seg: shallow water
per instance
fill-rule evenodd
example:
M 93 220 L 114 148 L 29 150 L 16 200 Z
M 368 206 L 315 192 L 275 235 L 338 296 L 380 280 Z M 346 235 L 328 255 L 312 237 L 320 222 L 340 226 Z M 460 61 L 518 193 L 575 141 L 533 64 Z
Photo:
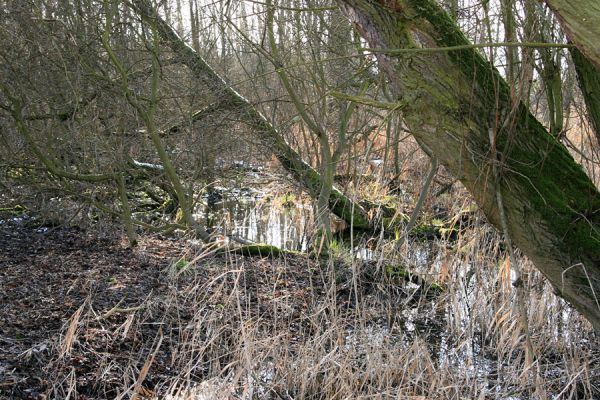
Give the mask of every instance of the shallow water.
M 407 346 L 419 338 L 426 339 L 425 347 L 438 365 L 457 370 L 474 382 L 485 385 L 489 396 L 513 400 L 520 397 L 503 397 L 500 392 L 505 389 L 498 374 L 502 366 L 497 365 L 498 361 L 487 356 L 480 337 L 475 336 L 458 338 L 454 333 L 473 330 L 472 309 L 476 307 L 481 295 L 470 272 L 479 266 L 468 264 L 457 268 L 454 278 L 459 280 L 458 289 L 454 294 L 454 301 L 447 304 L 439 317 L 446 321 L 440 325 L 423 318 L 423 306 L 401 309 L 393 326 L 383 323 L 370 324 L 365 331 L 348 330 L 345 340 L 345 348 L 368 346 L 381 342 L 404 342 Z M 311 206 L 294 204 L 284 207 L 256 196 L 242 196 L 225 197 L 202 209 L 198 213 L 208 227 L 255 242 L 271 244 L 284 249 L 306 251 L 310 246 L 310 234 L 314 226 L 314 214 Z M 433 241 L 412 242 L 402 257 L 402 263 L 411 267 L 415 272 L 423 274 L 438 274 L 445 253 L 444 245 Z M 389 250 L 394 239 L 381 236 L 369 239 L 357 236 L 353 247 L 340 236 L 339 241 L 357 258 L 375 261 L 382 261 L 391 256 Z
M 489 397 L 516 400 L 520 397 L 506 397 L 502 374 L 510 365 L 511 359 L 499 360 L 489 356 L 490 350 L 473 326 L 478 323 L 472 310 L 479 307 L 478 302 L 484 297 L 471 272 L 476 268 L 482 269 L 491 267 L 481 265 L 479 261 L 465 259 L 449 267 L 456 271 L 451 277 L 455 282 L 454 300 L 444 304 L 440 317 L 444 322 L 440 325 L 431 323 L 432 319 L 423 319 L 423 311 L 429 306 L 412 308 L 408 305 L 398 303 L 398 315 L 394 322 L 387 324 L 383 322 L 371 322 L 365 327 L 348 329 L 341 349 L 361 355 L 376 351 L 377 346 L 384 347 L 391 343 L 411 345 L 418 340 L 426 340 L 423 349 L 429 353 L 437 366 L 459 371 L 474 382 L 487 385 L 486 392 Z M 236 193 L 230 197 L 225 197 L 204 205 L 197 210 L 196 217 L 205 223 L 209 228 L 256 242 L 268 243 L 285 249 L 306 251 L 309 247 L 314 218 L 312 207 L 301 204 L 282 206 L 252 193 Z M 402 256 L 402 262 L 421 274 L 438 273 L 445 253 L 443 242 L 411 242 Z M 367 246 L 367 238 L 355 238 L 357 245 L 353 247 L 355 258 L 378 260 L 391 255 L 382 248 L 393 239 L 379 237 L 374 240 L 376 246 Z M 256 385 L 255 392 L 260 393 L 260 385 L 254 381 L 269 381 L 272 373 L 269 368 L 257 370 L 256 377 L 247 377 L 248 385 Z M 28 222 L 28 216 L 0 220 L 0 225 L 10 223 L 19 224 Z M 213 389 L 205 387 L 197 393 L 197 398 L 213 398 Z M 549 373 L 555 373 L 558 379 L 564 378 L 565 372 L 557 368 Z M 569 318 L 569 311 L 562 309 L 561 314 L 566 323 Z M 570 342 L 571 332 L 567 331 L 560 334 Z M 45 233 L 49 228 L 41 226 L 37 233 Z M 460 332 L 472 332 L 465 335 Z M 215 390 L 223 386 L 215 386 Z
M 282 205 L 276 200 L 265 200 L 260 194 L 246 191 L 234 193 L 226 192 L 216 200 L 210 199 L 196 210 L 195 217 L 204 223 L 211 231 L 234 236 L 254 242 L 273 245 L 286 250 L 301 251 L 308 251 L 312 244 L 312 234 L 315 230 L 314 208 L 309 204 L 291 203 Z M 359 259 L 377 261 L 386 255 L 381 252 L 382 244 L 391 242 L 391 238 L 376 237 L 356 232 L 352 240 L 347 233 L 338 232 L 335 238 L 338 244 L 346 249 Z M 425 247 L 420 247 L 413 252 L 421 264 L 426 262 L 429 252 Z
M 270 201 L 264 201 L 257 197 L 245 196 L 224 198 L 214 202 L 210 202 L 196 211 L 196 217 L 205 223 L 210 230 L 219 232 L 223 234 L 236 236 L 253 242 L 270 244 L 287 250 L 306 251 L 309 245 L 309 233 L 312 225 L 313 217 L 312 207 L 302 205 L 291 205 L 286 207 L 275 205 Z

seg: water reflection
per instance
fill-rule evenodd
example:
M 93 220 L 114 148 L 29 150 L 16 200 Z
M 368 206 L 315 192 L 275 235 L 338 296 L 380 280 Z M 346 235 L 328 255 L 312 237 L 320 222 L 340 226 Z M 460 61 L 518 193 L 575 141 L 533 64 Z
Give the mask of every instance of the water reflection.
M 209 229 L 255 242 L 270 244 L 286 250 L 307 251 L 309 246 L 309 233 L 313 224 L 313 212 L 311 207 L 304 205 L 295 205 L 283 206 L 277 205 L 272 201 L 266 201 L 254 198 L 229 198 L 225 197 L 221 200 L 216 202 L 210 202 L 206 205 L 196 214 L 196 218 L 202 218 Z
M 210 231 L 234 236 L 254 242 L 270 244 L 286 250 L 309 251 L 315 228 L 314 221 L 314 210 L 310 205 L 299 203 L 285 203 L 281 205 L 272 200 L 265 200 L 259 197 L 252 197 L 246 193 L 241 195 L 221 195 L 217 198 L 209 195 L 207 203 L 202 205 L 196 212 L 195 217 L 203 221 Z M 349 231 L 338 231 L 335 237 L 338 245 L 344 247 L 358 259 L 379 261 L 385 258 L 385 246 L 393 241 L 390 237 L 385 237 L 383 233 L 377 237 L 365 233 L 355 232 L 351 238 Z M 430 251 L 419 245 L 414 252 L 418 260 L 416 264 L 424 264 L 429 256 Z

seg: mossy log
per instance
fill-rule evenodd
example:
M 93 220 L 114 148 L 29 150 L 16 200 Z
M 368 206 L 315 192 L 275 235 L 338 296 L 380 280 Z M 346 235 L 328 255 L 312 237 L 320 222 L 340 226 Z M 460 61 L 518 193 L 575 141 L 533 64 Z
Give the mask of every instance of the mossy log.
M 271 245 L 262 243 L 256 243 L 254 244 L 250 244 L 242 245 L 238 247 L 228 248 L 223 248 L 222 252 L 231 252 L 247 256 L 272 257 L 279 257 L 285 255 L 297 255 L 302 253 L 282 249 L 276 246 Z
M 451 17 L 433 0 L 339 0 L 342 9 L 377 52 L 379 66 L 389 79 L 394 95 L 407 106 L 403 110 L 405 122 L 419 144 L 428 148 L 439 161 L 463 183 L 473 196 L 488 220 L 498 227 L 505 225 L 512 240 L 548 279 L 559 294 L 578 310 L 600 331 L 600 228 L 600 195 L 594 184 L 561 143 L 551 136 L 524 104 L 513 101 L 509 87 L 495 68 L 474 49 Z M 497 199 L 500 194 L 503 200 L 503 213 L 499 212 Z M 440 51 L 419 51 L 422 47 Z
M 326 260 L 329 256 L 325 251 L 319 255 L 302 253 L 297 251 L 285 250 L 275 246 L 262 243 L 251 244 L 243 245 L 236 247 L 230 247 L 224 246 L 219 248 L 215 253 L 233 253 L 251 257 L 255 256 L 269 258 L 275 258 L 287 255 L 316 257 L 317 259 Z M 412 272 L 407 268 L 401 265 L 395 264 L 387 264 L 383 270 L 384 274 L 387 279 L 398 280 L 412 283 L 419 286 L 423 293 L 430 295 L 438 295 L 445 290 L 444 286 L 432 281 Z M 368 279 L 376 279 L 375 277 L 367 274 Z M 369 261 L 364 263 L 368 265 Z M 369 270 L 369 268 L 364 269 Z
M 17 217 L 23 215 L 26 211 L 27 209 L 23 206 L 19 204 L 16 205 L 11 207 L 0 207 L 0 213 L 5 213 L 11 216 Z

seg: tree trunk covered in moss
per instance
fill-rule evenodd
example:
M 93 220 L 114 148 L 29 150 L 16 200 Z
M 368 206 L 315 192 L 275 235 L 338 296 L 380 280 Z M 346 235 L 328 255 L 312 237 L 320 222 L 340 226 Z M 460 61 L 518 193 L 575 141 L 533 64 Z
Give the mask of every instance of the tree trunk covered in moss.
M 586 55 L 599 69 L 600 67 L 600 2 L 597 0 L 544 0 L 553 11 L 570 41 L 574 43 L 582 53 Z
M 189 68 L 194 76 L 203 83 L 224 109 L 236 110 L 240 115 L 243 121 L 252 128 L 265 146 L 273 151 L 275 155 L 286 170 L 290 171 L 298 182 L 303 185 L 312 196 L 317 197 L 322 184 L 322 179 L 318 172 L 305 162 L 300 156 L 287 142 L 280 132 L 246 99 L 228 84 L 205 61 L 198 53 L 184 42 L 177 34 L 156 12 L 145 0 L 134 0 L 135 8 L 146 24 L 151 25 L 155 24 L 162 39 L 178 57 L 180 61 Z M 364 229 L 369 228 L 369 222 L 365 210 L 358 204 L 334 187 L 329 200 L 329 205 L 332 212 L 355 227 Z
M 553 285 L 556 291 L 591 321 L 596 330 L 600 330 L 600 309 L 596 294 L 600 295 L 600 196 L 595 186 L 562 144 L 552 137 L 522 103 L 512 103 L 509 87 L 494 68 L 474 49 L 457 51 L 415 52 L 415 48 L 429 48 L 468 45 L 468 41 L 453 21 L 434 0 L 339 0 L 341 7 L 372 47 L 392 50 L 378 53 L 379 66 L 389 78 L 395 94 L 406 106 L 403 112 L 406 123 L 419 143 L 426 146 L 466 186 L 490 221 L 498 227 L 503 226 L 498 208 L 497 190 L 502 197 L 507 230 L 512 240 L 534 263 Z M 401 50 L 411 48 L 410 53 Z
M 588 116 L 597 139 L 598 145 L 600 145 L 600 68 L 598 68 L 577 49 L 573 48 L 570 52 L 576 69 L 579 85 L 585 101 L 589 115 Z

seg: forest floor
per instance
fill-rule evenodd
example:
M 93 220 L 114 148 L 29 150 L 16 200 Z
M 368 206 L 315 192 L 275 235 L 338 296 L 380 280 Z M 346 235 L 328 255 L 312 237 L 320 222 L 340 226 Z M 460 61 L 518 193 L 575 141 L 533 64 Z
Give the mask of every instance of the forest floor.
M 53 368 L 74 368 L 78 379 L 94 382 L 88 378 L 98 366 L 75 345 L 63 354 L 61 366 L 51 362 L 57 358 L 55 350 L 59 349 L 66 325 L 79 308 L 86 304 L 100 314 L 119 304 L 123 308 L 137 306 L 152 293 L 166 290 L 165 280 L 160 278 L 160 272 L 171 257 L 181 255 L 184 250 L 179 242 L 143 237 L 140 248 L 133 250 L 127 249 L 122 242 L 114 238 L 100 238 L 74 228 L 59 228 L 44 232 L 20 221 L 0 224 L 0 398 L 45 398 L 52 385 L 51 378 L 57 375 Z M 100 342 L 96 343 L 90 338 L 88 345 L 107 351 Z M 123 354 L 115 354 L 115 359 L 127 356 L 127 349 L 123 347 Z M 105 376 L 109 381 L 113 377 Z
M 238 324 L 254 324 L 257 330 L 275 338 L 282 332 L 291 339 L 285 346 L 296 341 L 304 342 L 305 338 L 329 320 L 318 316 L 332 312 L 326 304 L 334 297 L 336 321 L 343 321 L 341 327 L 353 322 L 352 278 L 338 276 L 334 278 L 315 266 L 314 261 L 302 256 L 287 256 L 275 259 L 197 253 L 189 241 L 145 235 L 135 249 L 127 249 L 125 241 L 117 237 L 102 237 L 74 228 L 36 228 L 32 222 L 12 219 L 0 224 L 0 399 L 95 398 L 151 397 L 156 393 L 164 394 L 184 381 L 189 387 L 225 370 L 235 354 L 231 347 L 240 346 Z M 204 328 L 193 327 L 204 317 Z M 192 263 L 176 263 L 183 256 Z
M 244 399 L 441 398 L 521 399 L 546 398 L 588 399 L 600 396 L 600 357 L 597 338 L 580 317 L 563 308 L 558 326 L 552 319 L 561 305 L 548 296 L 550 289 L 531 281 L 542 290 L 532 290 L 532 324 L 539 368 L 533 380 L 524 364 L 524 348 L 512 325 L 495 329 L 486 321 L 488 305 L 495 304 L 495 257 L 489 257 L 493 267 L 480 268 L 481 277 L 462 309 L 463 294 L 468 291 L 460 277 L 448 281 L 443 294 L 393 276 L 382 264 L 338 258 L 316 259 L 295 253 L 272 257 L 246 257 L 231 252 L 217 253 L 185 238 L 168 238 L 150 234 L 141 236 L 137 247 L 130 249 L 122 235 L 109 229 L 88 231 L 73 227 L 40 227 L 38 220 L 0 216 L 0 399 L 158 399 L 173 400 Z M 482 321 L 488 332 L 477 326 L 473 321 Z M 459 319 L 463 308 L 470 313 Z

